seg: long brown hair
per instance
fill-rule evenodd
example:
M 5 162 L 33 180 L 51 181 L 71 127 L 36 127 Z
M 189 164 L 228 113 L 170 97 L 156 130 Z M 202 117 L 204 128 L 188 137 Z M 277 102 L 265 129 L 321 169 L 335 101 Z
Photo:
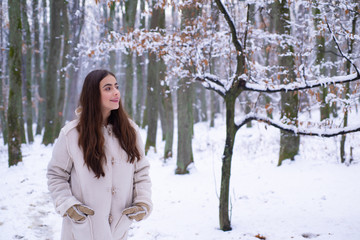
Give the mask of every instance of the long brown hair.
M 104 148 L 104 142 L 105 142 L 102 130 L 102 125 L 103 121 L 101 111 L 100 81 L 109 75 L 115 76 L 114 74 L 106 70 L 101 69 L 92 71 L 86 76 L 81 93 L 79 102 L 79 106 L 82 109 L 77 127 L 79 134 L 78 144 L 82 149 L 84 156 L 84 160 L 87 167 L 93 171 L 96 177 L 105 176 L 103 166 L 106 162 L 106 158 Z M 111 111 L 110 115 L 107 120 L 107 123 L 112 125 L 113 132 L 119 141 L 121 147 L 124 149 L 128 156 L 127 162 L 133 163 L 140 158 L 140 153 L 136 143 L 136 132 L 130 122 L 128 115 L 125 111 L 120 99 L 119 108 Z

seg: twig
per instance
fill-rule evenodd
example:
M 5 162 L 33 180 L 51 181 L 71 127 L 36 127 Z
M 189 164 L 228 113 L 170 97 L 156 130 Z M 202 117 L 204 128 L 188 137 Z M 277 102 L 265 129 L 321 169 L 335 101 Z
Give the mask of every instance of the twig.
M 358 76 L 360 76 L 360 72 L 356 65 L 351 61 L 352 60 L 348 58 L 348 57 L 344 55 L 341 49 L 335 36 L 332 31 L 326 18 L 325 19 L 327 26 L 327 27 L 330 32 L 332 36 L 332 38 L 334 41 L 342 57 L 344 57 L 347 61 L 351 63 L 355 69 L 357 73 Z

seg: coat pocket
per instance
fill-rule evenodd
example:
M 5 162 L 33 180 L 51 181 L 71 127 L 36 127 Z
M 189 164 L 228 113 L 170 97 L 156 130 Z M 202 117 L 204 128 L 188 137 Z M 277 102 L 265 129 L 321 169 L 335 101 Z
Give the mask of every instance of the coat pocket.
M 71 221 L 72 231 L 73 239 L 76 240 L 84 240 L 86 239 L 93 240 L 93 234 L 91 222 L 90 217 L 86 217 L 84 221 Z
M 113 238 L 115 240 L 123 240 L 126 235 L 132 222 L 126 215 L 122 215 L 119 220 L 116 224 L 115 229 L 114 227 Z

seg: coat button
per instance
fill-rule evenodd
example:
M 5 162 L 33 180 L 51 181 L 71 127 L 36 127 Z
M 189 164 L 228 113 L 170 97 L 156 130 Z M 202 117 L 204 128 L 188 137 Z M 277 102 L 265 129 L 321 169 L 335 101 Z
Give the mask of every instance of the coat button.
M 112 194 L 113 196 L 116 192 L 115 188 L 113 186 L 112 190 Z
M 114 165 L 115 161 L 114 157 L 112 157 L 111 162 L 112 165 Z
M 110 225 L 112 223 L 113 219 L 112 220 L 112 215 L 110 213 L 108 220 Z

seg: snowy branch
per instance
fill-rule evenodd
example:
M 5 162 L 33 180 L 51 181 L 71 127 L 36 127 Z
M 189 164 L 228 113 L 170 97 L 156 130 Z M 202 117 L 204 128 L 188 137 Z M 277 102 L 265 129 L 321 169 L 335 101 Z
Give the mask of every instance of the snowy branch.
M 330 32 L 335 43 L 337 48 L 341 55 L 343 57 L 354 67 L 358 75 L 360 75 L 360 71 L 359 70 L 353 61 L 343 54 L 343 53 L 336 38 L 331 29 L 328 22 L 327 23 L 327 19 L 326 21 L 327 27 Z
M 195 77 L 195 80 L 198 81 L 202 82 L 202 85 L 206 88 L 210 90 L 212 90 L 216 92 L 221 96 L 224 97 L 226 94 L 226 90 L 224 85 L 216 75 L 208 74 L 206 74 L 202 76 L 199 75 Z
M 245 90 L 260 92 L 266 92 L 270 93 L 279 92 L 285 92 L 303 90 L 327 85 L 345 83 L 360 80 L 360 74 L 355 73 L 350 75 L 324 78 L 319 80 L 309 81 L 305 83 L 298 83 L 282 84 L 276 85 L 272 84 L 272 85 L 269 84 L 265 85 L 250 83 L 246 83 L 244 87 L 244 91 Z
M 215 0 L 216 3 L 219 9 L 223 14 L 228 24 L 232 34 L 232 40 L 236 50 L 242 53 L 243 52 L 243 48 L 239 40 L 238 40 L 236 28 L 234 22 L 225 6 L 224 5 L 221 0 Z
M 333 137 L 339 135 L 351 133 L 360 131 L 360 124 L 351 127 L 331 128 L 323 128 L 325 129 L 317 128 L 305 128 L 297 127 L 291 124 L 292 125 L 285 124 L 279 121 L 274 120 L 267 117 L 255 114 L 249 114 L 239 121 L 238 120 L 236 126 L 238 130 L 240 128 L 248 122 L 254 120 L 261 121 L 259 122 L 264 122 L 270 125 L 285 131 L 293 133 L 299 135 L 304 135 L 324 137 Z

